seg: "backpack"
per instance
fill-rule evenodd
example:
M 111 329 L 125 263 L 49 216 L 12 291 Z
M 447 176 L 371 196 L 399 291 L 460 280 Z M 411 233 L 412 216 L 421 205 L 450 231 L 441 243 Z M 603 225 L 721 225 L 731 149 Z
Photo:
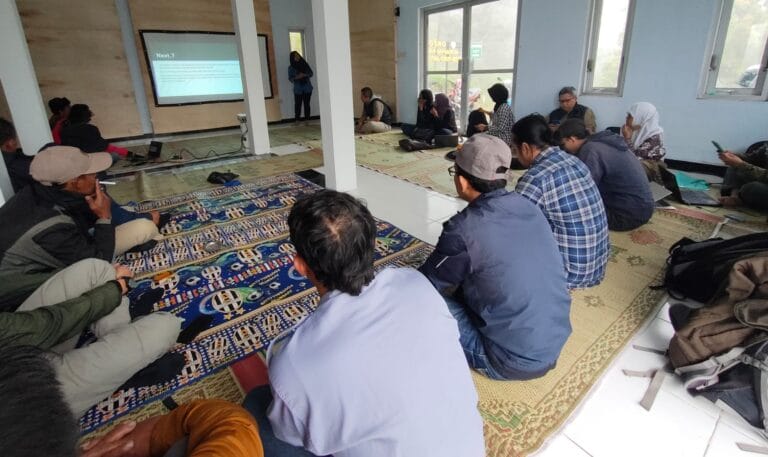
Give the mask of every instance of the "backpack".
M 688 298 L 704 303 L 709 302 L 716 294 L 736 261 L 742 258 L 768 251 L 768 233 L 755 233 L 737 237 L 727 240 L 717 238 L 696 242 L 688 238 L 683 238 L 670 247 L 664 279 L 661 285 L 652 287 L 654 289 L 666 289 L 671 297 L 680 300 Z
M 676 331 L 670 342 L 668 354 L 675 373 L 681 377 L 685 388 L 694 395 L 701 395 L 713 402 L 720 401 L 728 405 L 752 425 L 768 431 L 768 256 L 756 256 L 742 260 L 734 266 L 727 282 L 727 289 L 713 305 L 691 311 L 688 321 L 675 323 Z

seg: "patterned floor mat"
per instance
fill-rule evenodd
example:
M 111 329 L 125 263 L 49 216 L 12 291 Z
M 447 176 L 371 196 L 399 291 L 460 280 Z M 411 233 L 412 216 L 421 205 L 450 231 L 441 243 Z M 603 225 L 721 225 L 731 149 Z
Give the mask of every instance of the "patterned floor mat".
M 316 191 L 319 187 L 293 174 L 263 179 L 243 186 L 202 191 L 141 204 L 139 210 L 162 209 L 173 216 L 165 230 L 166 238 L 150 251 L 138 254 L 127 254 L 117 261 L 131 266 L 137 275 L 131 296 L 138 296 L 150 288 L 164 288 L 165 296 L 155 306 L 156 310 L 169 311 L 189 321 L 202 314 L 214 316 L 213 326 L 190 345 L 178 345 L 173 351 L 184 354 L 187 362 L 182 373 L 169 383 L 116 392 L 87 412 L 80 420 L 81 431 L 87 433 L 116 418 L 200 380 L 255 352 L 264 350 L 270 342 L 299 323 L 315 309 L 318 297 L 310 283 L 296 273 L 292 265 L 293 245 L 288 241 L 287 214 L 298 196 Z M 420 265 L 431 251 L 431 247 L 399 229 L 383 221 L 377 221 L 376 267 Z

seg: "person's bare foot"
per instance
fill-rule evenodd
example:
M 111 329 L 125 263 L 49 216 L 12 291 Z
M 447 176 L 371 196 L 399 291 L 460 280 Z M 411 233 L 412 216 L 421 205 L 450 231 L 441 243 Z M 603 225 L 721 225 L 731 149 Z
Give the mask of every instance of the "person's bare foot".
M 725 197 L 720 197 L 719 200 L 722 205 L 726 207 L 735 207 L 742 206 L 743 204 L 739 197 L 735 196 L 723 196 Z

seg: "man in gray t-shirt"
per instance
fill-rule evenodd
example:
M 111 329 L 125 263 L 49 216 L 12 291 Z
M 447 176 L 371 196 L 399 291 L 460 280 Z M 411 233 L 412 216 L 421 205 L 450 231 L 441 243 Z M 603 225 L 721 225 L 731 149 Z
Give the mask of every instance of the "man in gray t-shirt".
M 265 455 L 283 455 L 274 437 L 318 455 L 351 456 L 436 456 L 479 457 L 484 455 L 483 423 L 476 406 L 478 399 L 459 341 L 458 328 L 444 301 L 428 280 L 416 270 L 404 268 L 387 268 L 374 273 L 375 221 L 366 208 L 351 196 L 333 191 L 324 190 L 297 202 L 289 217 L 290 234 L 297 251 L 293 266 L 314 284 L 321 297 L 318 309 L 302 323 L 288 340 L 270 349 L 269 372 L 273 400 L 267 414 L 274 436 L 270 436 L 266 426 L 260 426 Z

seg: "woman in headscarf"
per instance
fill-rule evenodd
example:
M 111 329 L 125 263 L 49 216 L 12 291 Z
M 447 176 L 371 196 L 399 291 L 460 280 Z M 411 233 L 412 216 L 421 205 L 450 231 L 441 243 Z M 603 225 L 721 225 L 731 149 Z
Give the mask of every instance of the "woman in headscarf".
M 488 134 L 495 136 L 501 139 L 512 148 L 513 141 L 512 138 L 512 128 L 514 124 L 514 117 L 512 109 L 508 102 L 509 92 L 507 88 L 502 83 L 496 83 L 488 89 L 488 93 L 495 104 L 492 112 L 479 107 L 478 111 L 490 116 L 491 121 L 489 127 L 479 123 L 475 128 L 480 132 L 487 131 Z
M 662 179 L 659 170 L 659 166 L 663 166 L 663 158 L 666 153 L 663 141 L 663 130 L 659 124 L 659 113 L 653 104 L 646 102 L 640 102 L 632 105 L 628 110 L 624 126 L 622 126 L 621 132 L 629 148 L 641 161 L 646 172 L 649 180 L 661 183 Z
M 439 134 L 451 135 L 457 133 L 457 127 L 454 110 L 450 107 L 450 101 L 446 94 L 442 93 L 435 94 L 435 100 L 434 105 L 435 113 L 440 120 L 440 129 Z
M 299 121 L 300 118 L 302 103 L 304 107 L 304 119 L 309 121 L 310 115 L 310 101 L 313 89 L 310 79 L 313 75 L 313 71 L 304 58 L 296 51 L 292 51 L 290 54 L 289 79 L 293 84 L 295 106 L 295 121 Z

